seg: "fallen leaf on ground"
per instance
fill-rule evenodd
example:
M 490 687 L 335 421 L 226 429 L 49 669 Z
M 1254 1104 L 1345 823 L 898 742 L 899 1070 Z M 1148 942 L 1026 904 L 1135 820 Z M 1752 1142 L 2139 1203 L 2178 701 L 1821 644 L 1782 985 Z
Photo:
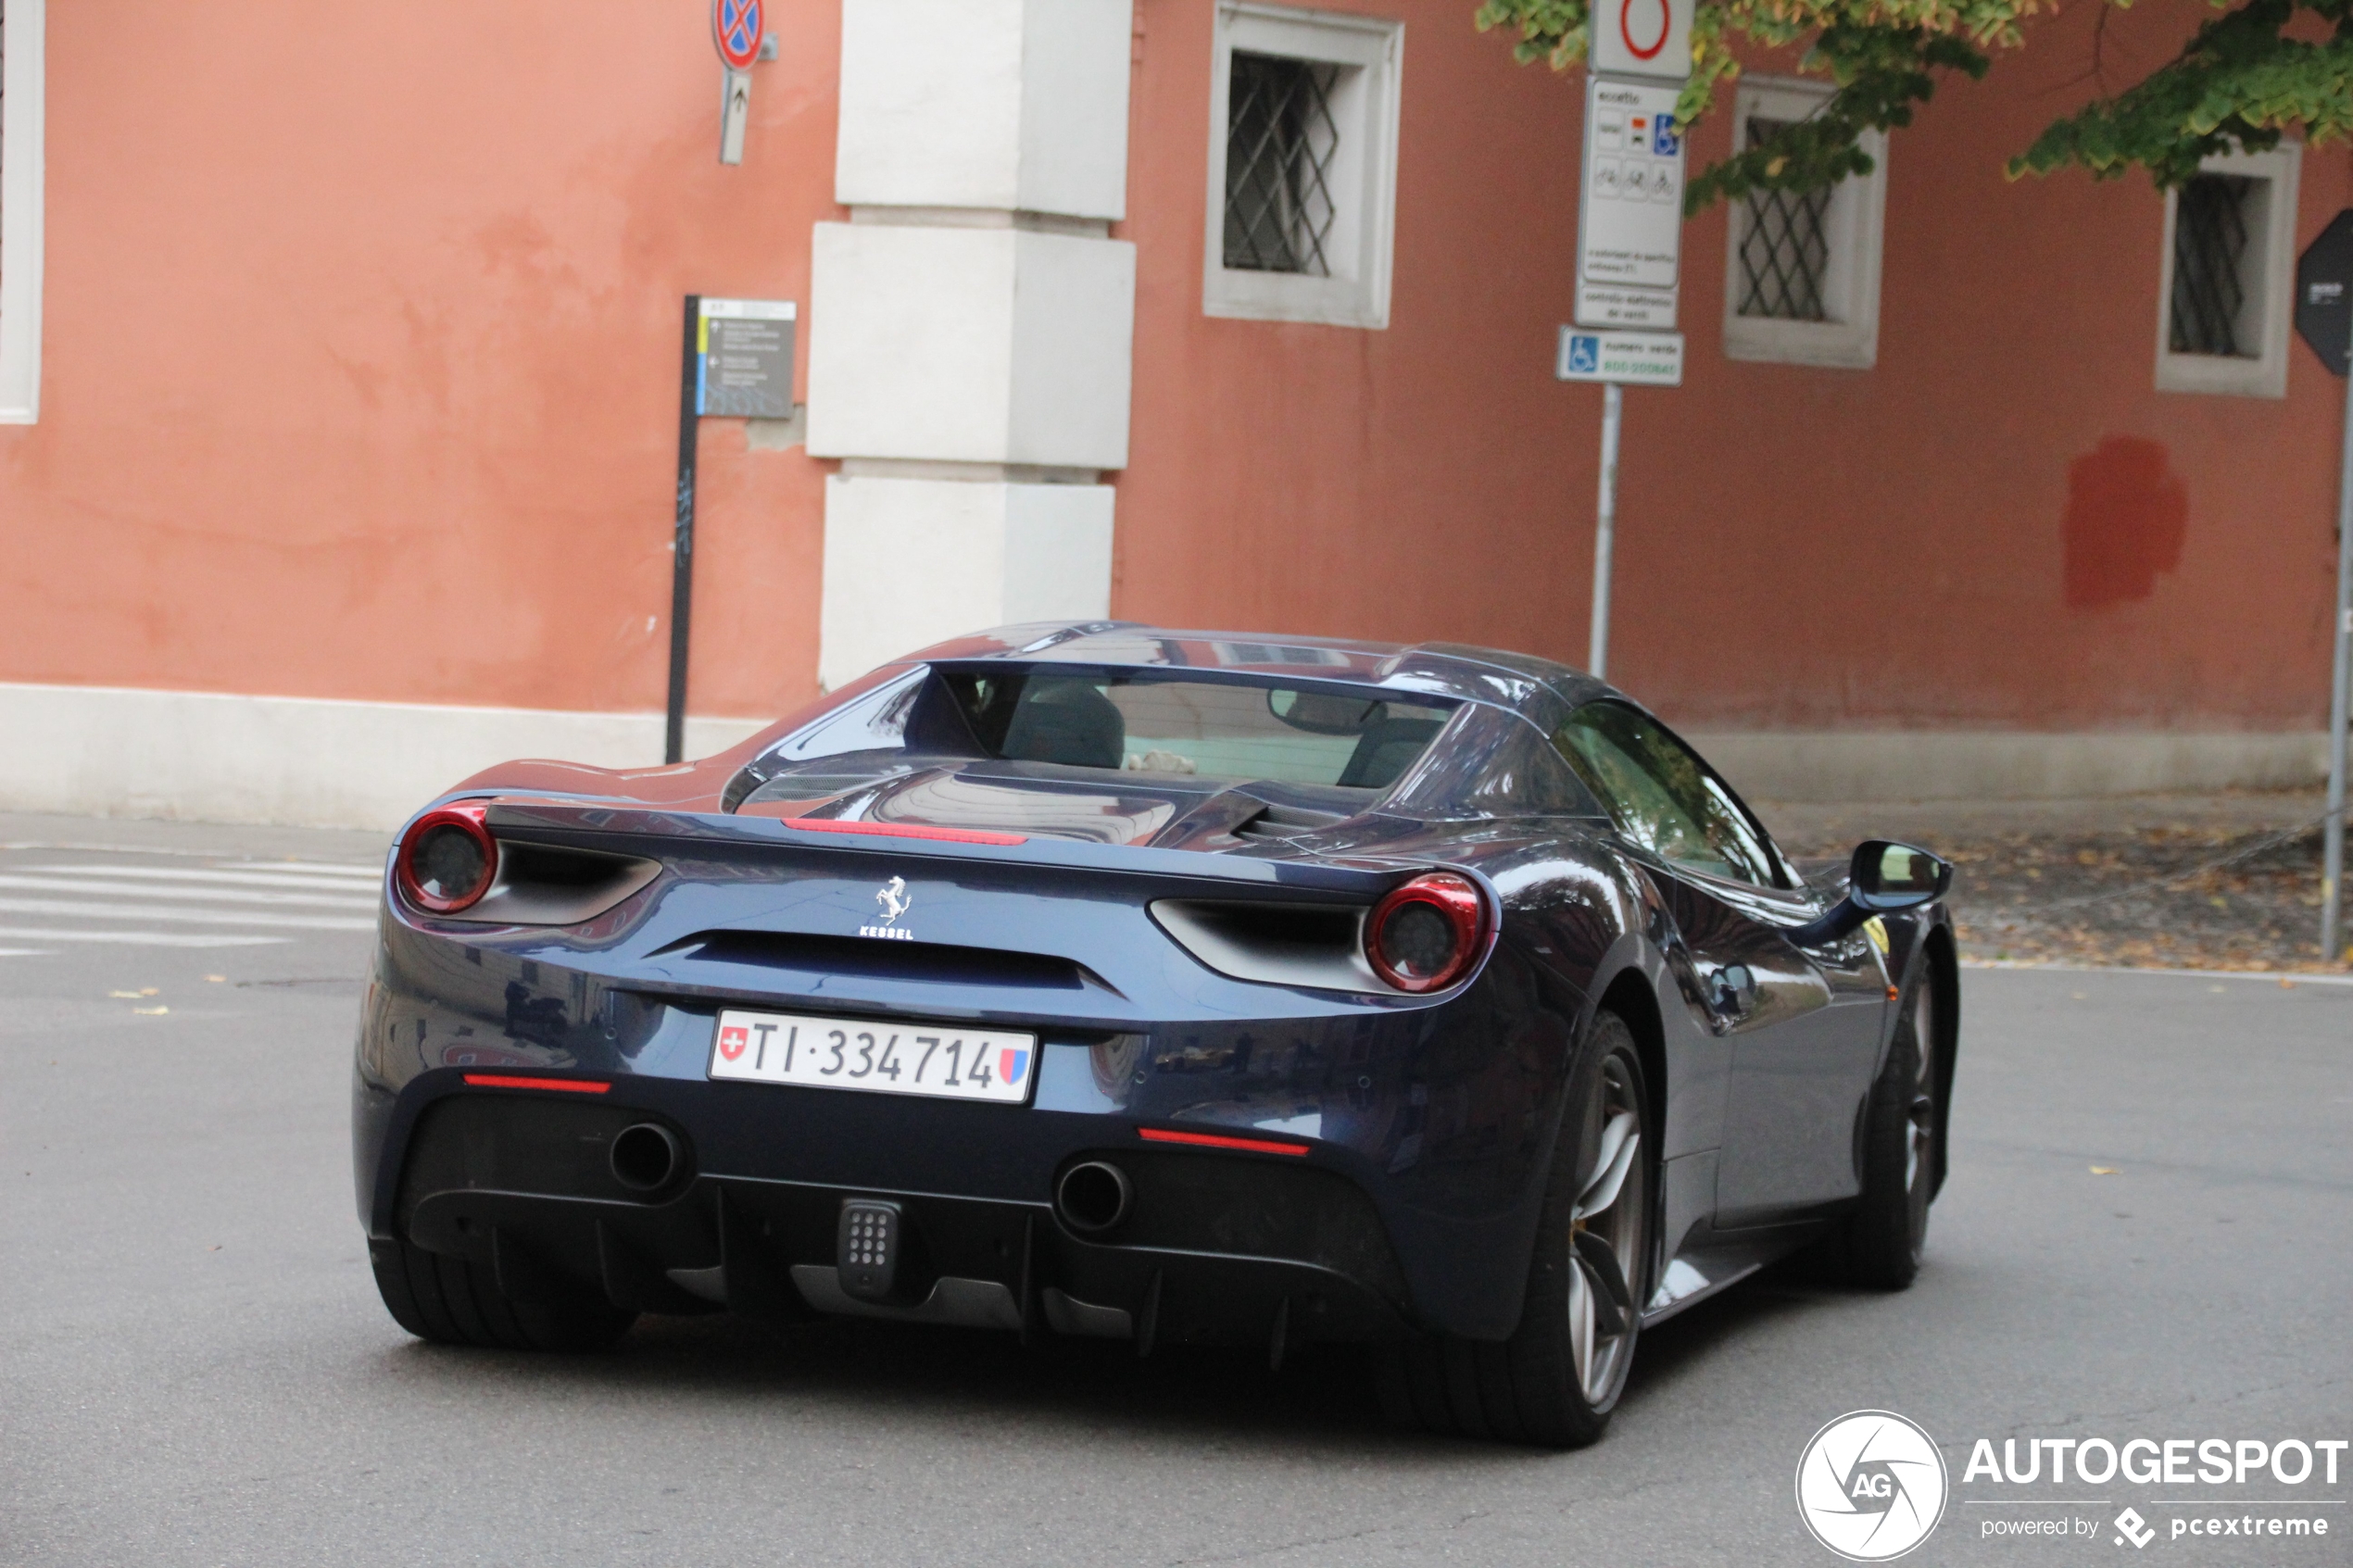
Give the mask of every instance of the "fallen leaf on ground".
M 168 1006 L 157 1006 L 151 1008 L 135 1008 L 132 1010 L 134 1014 L 147 1016 L 158 1016 L 168 1014 L 169 1010 Z
M 2089 1167 L 2090 1173 L 2095 1175 L 2112 1175 L 2121 1173 L 2120 1168 L 2093 1165 Z

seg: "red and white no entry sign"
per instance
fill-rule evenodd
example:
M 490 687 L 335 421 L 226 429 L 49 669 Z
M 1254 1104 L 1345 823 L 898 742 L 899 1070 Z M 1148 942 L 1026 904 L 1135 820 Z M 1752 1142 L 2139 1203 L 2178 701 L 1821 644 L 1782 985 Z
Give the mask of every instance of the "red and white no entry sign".
M 1682 80 L 1689 76 L 1691 16 L 1694 0 L 1597 0 L 1592 8 L 1592 69 L 1598 73 Z
M 756 61 L 763 33 L 763 0 L 714 0 L 712 15 L 714 42 L 724 63 L 734 71 L 748 71 Z M 1680 6 L 1686 0 L 1675 0 Z

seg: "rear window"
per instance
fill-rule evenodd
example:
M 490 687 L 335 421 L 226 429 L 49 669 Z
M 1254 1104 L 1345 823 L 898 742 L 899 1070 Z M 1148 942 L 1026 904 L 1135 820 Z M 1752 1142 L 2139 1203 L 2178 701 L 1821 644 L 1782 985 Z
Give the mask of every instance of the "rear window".
M 1425 752 L 1451 714 L 1453 706 L 1257 683 L 1055 671 L 942 672 L 980 746 L 995 758 L 1109 771 L 1196 776 L 1232 782 L 1264 781 L 1311 786 L 1387 789 Z

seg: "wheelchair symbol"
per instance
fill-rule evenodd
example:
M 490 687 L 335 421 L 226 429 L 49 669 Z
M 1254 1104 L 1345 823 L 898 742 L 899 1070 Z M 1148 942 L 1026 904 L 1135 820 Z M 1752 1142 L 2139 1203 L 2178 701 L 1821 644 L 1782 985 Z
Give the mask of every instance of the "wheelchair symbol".
M 1572 335 L 1570 339 L 1568 365 L 1572 373 L 1590 373 L 1597 370 L 1599 356 L 1599 337 L 1585 335 Z

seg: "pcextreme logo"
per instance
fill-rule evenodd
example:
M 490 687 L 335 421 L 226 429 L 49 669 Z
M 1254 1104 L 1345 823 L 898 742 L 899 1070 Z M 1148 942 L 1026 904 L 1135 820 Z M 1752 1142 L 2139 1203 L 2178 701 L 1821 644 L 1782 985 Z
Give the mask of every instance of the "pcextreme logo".
M 1948 1473 L 1935 1443 L 1919 1426 L 1901 1415 L 1882 1411 L 1859 1411 L 1843 1415 L 1823 1426 L 1806 1446 L 1796 1469 L 1795 1492 L 1801 1520 L 1818 1542 L 1838 1556 L 1856 1562 L 1881 1562 L 1902 1557 L 1927 1539 L 1943 1516 L 1948 1494 Z

